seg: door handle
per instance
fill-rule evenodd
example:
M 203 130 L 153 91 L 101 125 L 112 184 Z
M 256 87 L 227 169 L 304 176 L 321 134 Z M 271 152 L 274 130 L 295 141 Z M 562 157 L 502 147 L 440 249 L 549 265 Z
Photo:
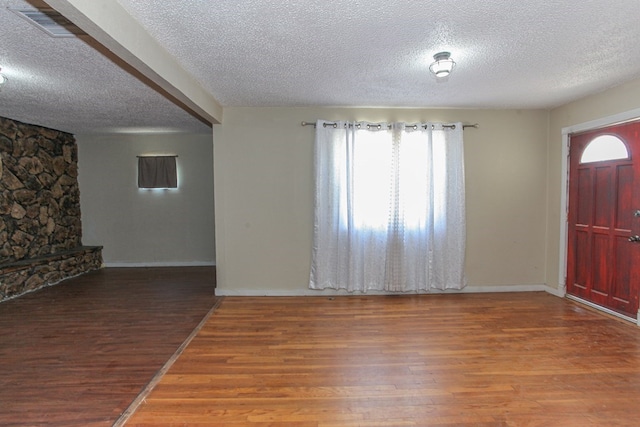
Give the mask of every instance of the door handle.
M 631 242 L 637 243 L 640 242 L 640 236 L 636 235 L 635 235 L 628 237 L 628 241 Z

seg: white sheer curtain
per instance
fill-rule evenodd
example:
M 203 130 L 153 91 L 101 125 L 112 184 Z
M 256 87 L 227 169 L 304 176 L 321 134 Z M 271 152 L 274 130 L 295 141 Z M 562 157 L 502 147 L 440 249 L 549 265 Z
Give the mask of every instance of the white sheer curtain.
M 340 122 L 326 122 L 321 120 L 316 123 L 315 158 L 315 205 L 314 234 L 310 288 L 315 289 L 331 288 L 352 291 L 424 292 L 434 289 L 460 289 L 465 286 L 464 269 L 465 241 L 465 200 L 462 123 L 455 123 L 455 129 L 436 123 L 425 123 L 415 127 L 403 123 L 379 124 Z

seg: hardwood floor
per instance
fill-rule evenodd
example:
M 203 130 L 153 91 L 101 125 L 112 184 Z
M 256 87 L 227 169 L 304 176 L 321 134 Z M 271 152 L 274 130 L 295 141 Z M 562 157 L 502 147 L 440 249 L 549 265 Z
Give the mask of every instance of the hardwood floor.
M 634 325 L 593 311 L 571 301 L 540 293 L 366 297 L 225 297 L 201 330 L 128 421 L 127 426 L 191 425 L 195 426 L 635 426 L 640 421 L 640 329 Z
M 106 269 L 0 304 L 0 426 L 108 426 L 113 424 L 215 304 L 218 308 L 125 424 L 129 426 L 196 425 L 209 426 L 636 426 L 640 417 L 640 327 L 593 311 L 576 303 L 543 293 L 346 297 L 213 297 L 214 273 L 212 268 L 172 268 L 164 269 Z
M 135 268 L 99 270 L 0 304 L 0 426 L 111 426 L 206 315 L 214 304 L 215 271 L 213 267 L 190 267 L 186 268 Z

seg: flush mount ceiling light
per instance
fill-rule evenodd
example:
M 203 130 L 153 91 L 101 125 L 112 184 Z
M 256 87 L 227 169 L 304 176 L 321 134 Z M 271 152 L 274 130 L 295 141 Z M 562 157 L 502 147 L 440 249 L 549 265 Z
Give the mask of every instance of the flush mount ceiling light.
M 450 56 L 450 52 L 440 52 L 434 55 L 434 61 L 429 68 L 432 73 L 438 78 L 446 77 L 450 74 L 456 64 Z
M 0 67 L 0 90 L 4 86 L 7 81 L 7 77 L 1 72 L 2 70 Z

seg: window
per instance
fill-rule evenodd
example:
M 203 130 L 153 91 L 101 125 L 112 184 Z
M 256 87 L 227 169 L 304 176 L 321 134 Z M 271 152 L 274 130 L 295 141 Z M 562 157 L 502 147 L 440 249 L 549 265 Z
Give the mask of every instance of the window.
M 315 207 L 314 238 L 310 287 L 314 289 L 326 288 L 356 290 L 415 291 L 432 289 L 459 289 L 464 286 L 465 213 L 462 125 L 448 125 L 429 123 L 414 126 L 401 123 L 377 124 L 319 121 L 316 126 L 315 157 Z
M 138 187 L 149 189 L 162 189 L 177 188 L 177 175 L 176 156 L 138 156 Z
M 581 157 L 580 164 L 603 161 L 623 159 L 629 159 L 629 154 L 626 145 L 621 139 L 613 135 L 601 135 L 596 137 L 591 141 L 586 146 Z
M 419 131 L 407 131 L 403 133 L 401 142 L 397 145 L 393 143 L 392 130 L 373 131 L 362 133 L 360 141 L 354 145 L 353 166 L 353 198 L 351 206 L 355 226 L 360 229 L 381 230 L 386 232 L 391 212 L 396 209 L 404 224 L 405 229 L 416 229 L 426 221 L 430 196 L 429 183 L 432 178 L 437 182 L 444 182 L 445 164 L 444 139 L 439 135 L 434 138 L 430 151 L 424 140 L 424 134 Z M 442 192 L 433 193 L 435 206 L 442 206 Z M 441 209 L 434 212 L 436 222 L 440 221 Z M 344 202 L 342 215 L 347 216 L 346 207 L 350 205 Z M 347 188 L 347 184 L 343 183 L 343 188 Z M 429 158 L 434 158 L 430 165 Z

